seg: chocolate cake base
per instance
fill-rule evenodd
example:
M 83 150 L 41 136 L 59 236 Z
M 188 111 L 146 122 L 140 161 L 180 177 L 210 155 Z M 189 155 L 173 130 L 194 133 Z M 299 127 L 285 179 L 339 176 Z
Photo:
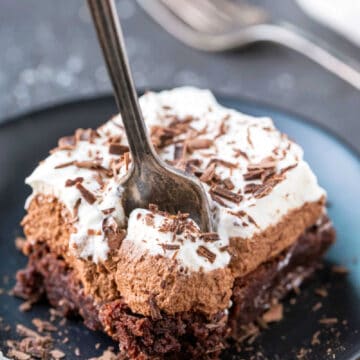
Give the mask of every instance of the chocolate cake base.
M 201 313 L 185 312 L 172 315 L 164 314 L 154 306 L 152 317 L 146 317 L 132 313 L 123 299 L 101 304 L 95 304 L 92 298 L 84 294 L 81 284 L 76 278 L 73 270 L 67 266 L 64 260 L 49 251 L 45 244 L 31 246 L 27 268 L 18 272 L 15 294 L 26 299 L 39 300 L 44 297 L 66 317 L 81 315 L 86 326 L 95 330 L 103 330 L 120 344 L 121 354 L 130 359 L 155 359 L 159 358 L 182 359 L 217 359 L 222 351 L 227 345 L 227 340 L 231 337 L 236 338 L 240 333 L 241 326 L 255 320 L 273 303 L 281 299 L 300 284 L 315 271 L 323 254 L 334 241 L 335 235 L 330 223 L 325 217 L 322 222 L 310 228 L 298 239 L 296 243 L 275 258 L 263 264 L 244 277 L 236 279 L 233 290 L 232 306 L 228 314 L 221 312 L 210 318 Z

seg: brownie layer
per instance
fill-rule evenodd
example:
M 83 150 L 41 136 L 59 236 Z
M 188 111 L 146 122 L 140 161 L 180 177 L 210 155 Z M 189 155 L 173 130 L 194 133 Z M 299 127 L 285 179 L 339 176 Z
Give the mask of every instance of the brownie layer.
M 86 325 L 92 329 L 103 330 L 120 343 L 120 349 L 132 359 L 158 358 L 164 356 L 178 358 L 195 358 L 216 359 L 226 344 L 226 339 L 232 335 L 236 337 L 240 325 L 253 321 L 272 303 L 279 300 L 295 287 L 299 286 L 316 268 L 322 255 L 334 240 L 335 235 L 330 223 L 325 217 L 322 222 L 308 229 L 293 245 L 271 260 L 261 265 L 257 269 L 243 277 L 236 278 L 233 290 L 232 305 L 228 316 L 224 312 L 220 312 L 210 318 L 199 312 L 184 312 L 173 315 L 168 315 L 160 311 L 154 302 L 151 317 L 146 317 L 132 312 L 122 298 L 95 305 L 94 299 L 84 293 L 81 283 L 76 277 L 74 271 L 57 255 L 49 251 L 47 245 L 38 243 L 28 247 L 29 261 L 26 269 L 18 272 L 15 294 L 24 298 L 39 299 L 46 296 L 51 304 L 66 316 L 81 315 Z

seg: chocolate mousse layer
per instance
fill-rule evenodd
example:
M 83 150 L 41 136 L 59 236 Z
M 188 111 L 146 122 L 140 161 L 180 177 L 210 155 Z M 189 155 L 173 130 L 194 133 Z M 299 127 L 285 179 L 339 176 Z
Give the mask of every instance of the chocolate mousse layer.
M 115 300 L 98 303 L 93 296 L 85 294 L 82 284 L 74 270 L 59 256 L 49 251 L 48 245 L 37 242 L 33 244 L 27 243 L 22 250 L 30 257 L 26 268 L 18 272 L 15 294 L 26 299 L 41 299 L 46 297 L 50 303 L 66 316 L 80 315 L 89 329 L 103 330 L 120 343 L 121 352 L 134 359 L 177 358 L 217 359 L 222 349 L 227 346 L 227 340 L 231 337 L 237 337 L 241 325 L 246 324 L 253 321 L 272 304 L 285 296 L 293 289 L 299 287 L 302 282 L 312 274 L 319 264 L 319 259 L 334 241 L 335 233 L 327 218 L 323 217 L 317 224 L 307 229 L 305 233 L 298 238 L 295 243 L 275 257 L 261 265 L 245 276 L 236 278 L 232 291 L 232 305 L 228 311 L 221 311 L 210 316 L 198 311 L 186 311 L 169 315 L 160 310 L 155 302 L 150 302 L 151 312 L 150 317 L 133 313 L 121 296 Z

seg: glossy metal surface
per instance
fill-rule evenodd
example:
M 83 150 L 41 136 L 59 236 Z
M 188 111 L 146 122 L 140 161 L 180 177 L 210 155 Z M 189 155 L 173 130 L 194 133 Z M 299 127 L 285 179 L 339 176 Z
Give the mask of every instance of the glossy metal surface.
M 211 231 L 212 227 L 209 206 L 204 189 L 198 179 L 194 177 L 171 168 L 161 161 L 155 153 L 148 136 L 139 106 L 135 89 L 129 66 L 123 37 L 115 6 L 113 0 L 88 0 L 89 7 L 94 21 L 100 43 L 113 86 L 115 98 L 121 113 L 131 153 L 132 163 L 130 173 L 122 183 L 123 191 L 123 204 L 127 217 L 134 208 L 148 208 L 150 204 L 156 204 L 160 210 L 175 214 L 179 211 L 183 213 L 189 213 L 191 218 L 199 225 L 202 231 Z
M 290 24 L 284 22 L 278 23 L 272 22 L 267 13 L 261 8 L 245 3 L 234 3 L 228 0 L 203 0 L 197 1 L 185 0 L 181 1 L 175 0 L 137 0 L 150 16 L 172 35 L 186 44 L 200 50 L 213 52 L 229 50 L 246 46 L 253 43 L 262 42 L 270 42 L 285 46 L 300 53 L 356 88 L 360 90 L 360 66 L 355 60 L 347 58 L 316 37 Z

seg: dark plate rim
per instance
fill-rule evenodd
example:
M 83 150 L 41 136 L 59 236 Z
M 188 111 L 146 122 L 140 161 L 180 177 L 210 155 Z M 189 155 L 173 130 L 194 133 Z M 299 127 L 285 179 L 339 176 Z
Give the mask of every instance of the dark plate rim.
M 360 162 L 360 150 L 358 150 L 346 139 L 327 126 L 319 123 L 312 119 L 296 111 L 287 109 L 283 107 L 264 101 L 254 98 L 240 95 L 238 96 L 219 91 L 214 91 L 210 89 L 217 99 L 224 99 L 236 102 L 237 101 L 256 107 L 275 112 L 286 114 L 296 121 L 305 123 L 316 129 L 320 130 L 333 138 L 347 149 Z M 37 106 L 14 115 L 2 119 L 0 125 L 0 130 L 7 127 L 20 122 L 25 121 L 27 117 L 35 117 L 40 114 L 70 106 L 74 106 L 87 103 L 88 102 L 109 100 L 113 96 L 111 92 L 102 92 L 95 95 L 81 96 L 73 98 L 69 100 L 49 102 L 43 105 Z M 168 89 L 167 87 L 154 87 L 150 90 L 156 92 Z M 149 88 L 138 88 L 137 91 L 140 94 L 150 91 Z

